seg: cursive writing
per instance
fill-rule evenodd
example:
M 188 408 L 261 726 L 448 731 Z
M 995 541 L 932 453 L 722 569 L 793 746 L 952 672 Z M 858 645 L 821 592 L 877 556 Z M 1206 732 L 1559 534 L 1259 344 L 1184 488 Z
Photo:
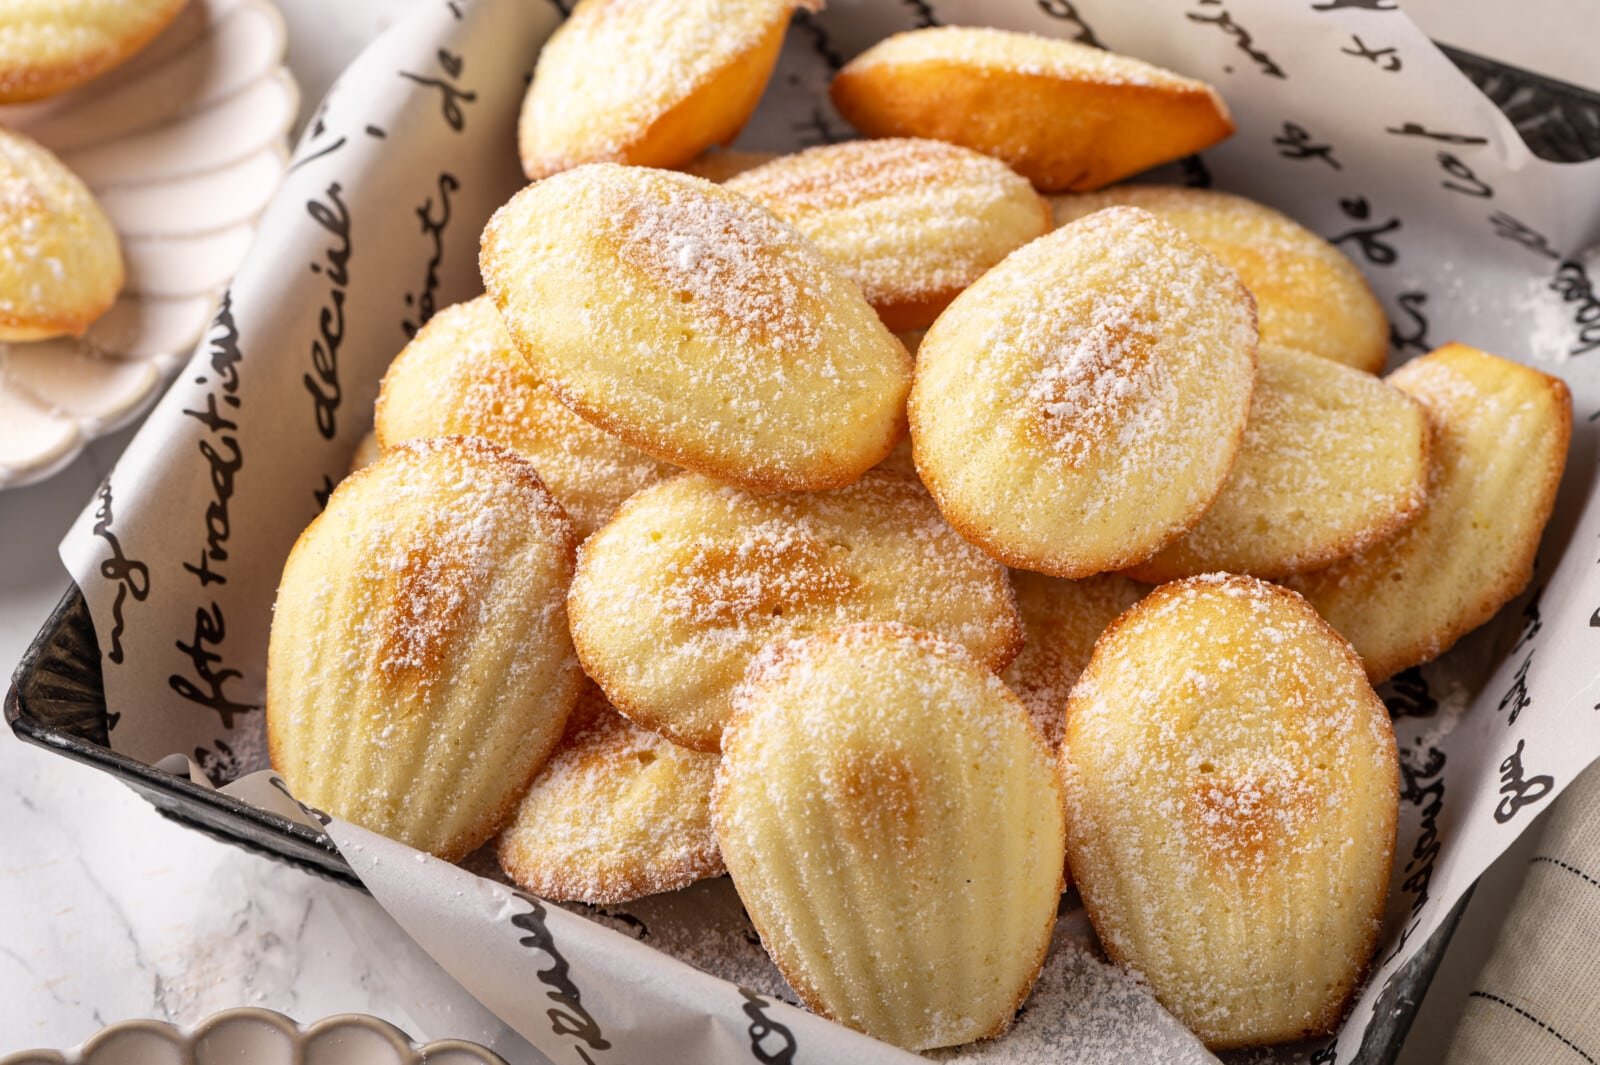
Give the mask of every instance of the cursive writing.
M 202 403 L 180 412 L 203 426 L 204 432 L 195 445 L 206 464 L 211 493 L 203 514 L 204 541 L 195 562 L 183 562 L 182 568 L 196 578 L 201 589 L 228 582 L 223 566 L 229 559 L 228 543 L 232 535 L 231 502 L 244 459 L 232 412 L 241 407 L 239 367 L 243 359 L 230 294 L 225 294 L 207 337 L 207 354 L 211 373 L 195 379 L 201 385 L 216 380 Z M 259 709 L 234 699 L 227 690 L 228 684 L 242 675 L 238 669 L 226 668 L 220 648 L 226 637 L 226 624 L 221 605 L 214 600 L 195 609 L 191 640 L 175 640 L 174 647 L 187 658 L 189 672 L 169 674 L 168 684 L 178 695 L 216 712 L 225 728 L 234 728 L 234 715 Z
M 438 202 L 436 214 L 434 196 L 429 196 L 415 210 L 422 234 L 431 240 L 432 250 L 426 266 L 420 293 L 406 293 L 405 302 L 416 310 L 416 321 L 402 319 L 402 328 L 408 337 L 413 336 L 431 317 L 435 310 L 435 298 L 439 283 L 438 272 L 444 256 L 444 236 L 451 218 L 450 194 L 460 189 L 459 180 L 450 172 L 440 172 L 436 184 Z
M 789 1028 L 767 1015 L 766 1010 L 769 1004 L 762 996 L 741 986 L 738 990 L 744 1000 L 743 1011 L 749 1020 L 748 1033 L 751 1043 L 751 1054 L 763 1065 L 792 1065 L 797 1047 L 795 1037 Z
M 1103 49 L 1104 45 L 1096 36 L 1092 28 L 1079 12 L 1072 0 L 1038 0 L 1038 7 L 1046 16 L 1076 24 L 1078 31 L 1070 38 L 1080 43 Z
M 1386 72 L 1396 72 L 1402 69 L 1402 61 L 1396 47 L 1376 48 L 1368 45 L 1357 35 L 1352 34 L 1352 41 L 1356 48 L 1341 48 L 1340 53 L 1366 59 Z
M 1505 824 L 1512 820 L 1523 807 L 1540 802 L 1548 796 L 1554 786 L 1553 779 L 1547 775 L 1538 775 L 1525 778 L 1522 763 L 1524 740 L 1518 740 L 1515 748 L 1500 764 L 1501 785 L 1499 791 L 1504 796 L 1496 806 L 1493 815 L 1496 823 Z
M 236 701 L 226 691 L 227 684 L 242 675 L 238 669 L 220 668 L 223 655 L 211 649 L 221 645 L 226 637 L 225 621 L 220 605 L 213 601 L 209 606 L 196 608 L 193 635 L 190 642 L 176 641 L 176 648 L 188 656 L 195 680 L 181 674 L 169 675 L 169 686 L 181 696 L 216 712 L 225 728 L 234 728 L 234 715 L 259 709 L 254 706 Z
M 1392 961 L 1400 956 L 1408 939 L 1420 927 L 1422 911 L 1430 899 L 1431 880 L 1440 850 L 1438 819 L 1443 808 L 1445 789 L 1442 774 L 1447 758 L 1442 750 L 1430 745 L 1423 756 L 1412 750 L 1402 750 L 1399 765 L 1401 780 L 1400 801 L 1419 808 L 1418 833 L 1405 866 L 1401 890 L 1411 897 L 1406 922 L 1387 961 Z
M 612 1044 L 604 1038 L 599 1024 L 582 1004 L 580 990 L 571 978 L 567 961 L 556 945 L 546 922 L 547 911 L 541 902 L 519 891 L 514 896 L 530 907 L 528 912 L 514 915 L 511 919 L 512 926 L 529 933 L 519 939 L 519 944 L 544 953 L 551 959 L 550 967 L 538 970 L 537 977 L 546 988 L 545 997 L 556 1005 L 546 1011 L 553 1032 L 561 1037 L 574 1036 L 583 1044 L 572 1049 L 586 1062 L 594 1061 L 584 1049 L 607 1050 Z
M 1228 11 L 1223 10 L 1214 14 L 1199 12 L 1186 12 L 1186 18 L 1195 23 L 1216 25 L 1220 30 L 1234 38 L 1236 48 L 1250 58 L 1264 75 L 1287 80 L 1287 75 L 1268 53 L 1255 45 L 1252 34 L 1242 25 L 1236 22 Z M 1222 0 L 1200 0 L 1201 6 L 1216 6 L 1221 4 Z
M 312 273 L 324 276 L 328 283 L 327 300 L 319 312 L 318 336 L 313 339 L 310 350 L 312 371 L 303 376 L 304 385 L 312 397 L 316 427 L 324 439 L 333 440 L 337 429 L 336 415 L 342 396 L 339 378 L 339 352 L 345 329 L 344 307 L 350 279 L 349 266 L 353 250 L 350 214 L 341 197 L 342 188 L 339 182 L 331 182 L 324 191 L 325 200 L 314 198 L 306 202 L 306 211 L 320 228 L 334 240 L 325 248 L 323 261 L 313 261 L 309 267 Z
M 1527 678 L 1532 659 L 1536 649 L 1531 648 L 1514 673 L 1511 685 L 1499 701 L 1497 709 L 1502 712 L 1509 710 L 1507 725 L 1515 724 L 1522 711 L 1531 706 L 1531 697 L 1528 690 Z
M 1279 147 L 1279 156 L 1291 160 L 1319 159 L 1335 170 L 1341 170 L 1343 166 L 1334 158 L 1332 145 L 1325 143 L 1315 143 L 1309 130 L 1293 121 L 1284 121 L 1282 132 L 1273 138 L 1272 143 Z
M 1572 356 L 1583 355 L 1600 347 L 1600 303 L 1585 267 L 1581 262 L 1569 259 L 1561 262 L 1549 288 L 1559 294 L 1564 302 L 1575 305 L 1573 320 L 1578 329 L 1578 341 L 1567 353 Z
M 1560 259 L 1560 254 L 1551 246 L 1547 237 L 1504 211 L 1497 211 L 1488 216 L 1494 235 L 1510 240 L 1540 255 L 1553 260 Z
M 125 630 L 124 603 L 130 596 L 136 603 L 147 599 L 150 590 L 148 566 L 144 562 L 128 558 L 124 552 L 117 535 L 110 530 L 113 519 L 111 484 L 108 477 L 100 486 L 92 535 L 103 540 L 108 546 L 111 556 L 100 563 L 100 575 L 118 586 L 112 606 L 113 625 L 110 636 L 111 647 L 106 657 L 120 665 L 124 660 L 125 653 L 121 640 Z
M 459 133 L 465 129 L 465 114 L 462 104 L 473 104 L 477 98 L 475 91 L 463 89 L 455 83 L 460 76 L 464 65 L 462 57 L 440 48 L 435 54 L 446 77 L 430 77 L 406 71 L 399 71 L 399 76 L 422 86 L 439 90 L 441 97 L 441 112 L 450 130 Z

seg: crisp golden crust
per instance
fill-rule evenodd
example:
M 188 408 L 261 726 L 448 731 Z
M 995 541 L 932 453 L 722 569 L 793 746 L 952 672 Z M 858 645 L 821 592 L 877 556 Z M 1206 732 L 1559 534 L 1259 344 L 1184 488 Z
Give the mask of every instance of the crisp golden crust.
M 1090 659 L 1094 644 L 1106 627 L 1144 594 L 1142 586 L 1118 574 L 1104 574 L 1070 582 L 1019 569 L 1010 574 L 1024 633 L 1023 649 L 999 676 L 1025 705 L 1052 749 L 1059 745 L 1064 728 L 1067 697 L 1076 679 Z
M 710 801 L 718 757 L 681 748 L 619 716 L 596 686 L 586 683 L 563 739 L 538 775 L 497 843 L 497 858 L 511 880 L 539 897 L 606 905 L 670 891 L 725 872 L 711 824 Z
M 1004 160 L 1044 192 L 1098 188 L 1144 169 L 1207 148 L 1235 130 L 1224 102 L 1211 86 L 1139 61 L 1068 41 L 988 28 L 936 27 L 893 35 L 850 61 L 833 80 L 830 96 L 841 114 L 867 136 L 924 137 L 958 144 Z
M 805 491 L 846 485 L 887 455 L 904 431 L 904 400 L 910 380 L 910 358 L 851 283 L 794 230 L 748 200 L 699 178 L 667 171 L 601 164 L 572 170 L 527 187 L 495 213 L 484 233 L 481 260 L 485 282 L 518 349 L 563 402 L 586 420 L 656 458 L 758 491 Z
M 129 58 L 168 25 L 187 0 L 10 0 L 0 4 L 0 103 L 14 103 L 39 99 L 78 86 Z
M 1075 578 L 1141 563 L 1194 525 L 1221 489 L 1244 432 L 1257 363 L 1252 300 L 1235 275 L 1183 235 L 1136 208 L 1112 208 L 1079 220 L 1016 251 L 959 296 L 928 332 L 919 349 L 909 411 L 917 470 L 946 517 L 962 535 L 1010 566 Z
M 1068 862 L 1101 942 L 1114 960 L 1142 974 L 1162 1004 L 1213 1048 L 1248 1046 L 1328 1033 L 1344 1010 L 1376 945 L 1388 883 L 1398 815 L 1398 764 L 1392 727 L 1352 648 L 1296 594 L 1251 578 L 1217 574 L 1169 584 L 1152 593 L 1108 628 L 1070 696 L 1061 761 L 1067 813 Z
M 955 296 L 1008 254 L 1051 228 L 1050 206 L 1026 181 L 1003 163 L 979 153 L 937 141 L 891 138 L 826 145 L 781 158 L 728 179 L 726 188 L 753 199 L 795 227 L 854 279 L 887 327 L 898 332 L 926 328 Z
M 797 0 L 689 0 L 673 4 L 643 3 L 632 0 L 580 0 L 541 51 L 518 125 L 519 152 L 525 173 L 533 181 L 585 163 L 610 162 L 656 167 L 680 167 L 711 145 L 730 143 L 750 116 L 771 74 L 791 13 L 803 4 Z
M 1367 374 L 1312 355 L 1263 343 L 1259 352 L 1259 375 L 1241 448 L 1220 494 L 1195 527 L 1150 559 L 1128 570 L 1135 579 L 1156 583 L 1208 572 L 1226 571 L 1273 579 L 1316 570 L 1389 538 L 1421 514 L 1427 495 L 1430 427 L 1421 406 L 1404 393 Z
M 0 342 L 42 339 L 63 334 L 78 335 L 110 307 L 123 283 L 123 265 L 117 235 L 88 188 L 46 148 L 19 134 L 0 129 L 0 241 L 8 252 L 0 261 Z
M 376 430 L 383 447 L 407 439 L 446 435 L 476 435 L 516 451 L 534 465 L 547 488 L 567 512 L 580 541 L 606 520 L 623 500 L 644 487 L 679 471 L 631 447 L 573 414 L 535 375 L 506 332 L 491 299 L 485 296 L 438 311 L 396 358 L 383 378 L 376 409 Z
M 775 152 L 709 149 L 679 168 L 687 173 L 719 184 L 747 171 L 764 165 L 779 157 Z
M 1297 348 L 1373 374 L 1382 372 L 1389 352 L 1389 327 L 1383 309 L 1358 268 L 1339 249 L 1276 210 L 1243 197 L 1215 190 L 1164 186 L 1125 185 L 1095 193 L 1053 197 L 1056 224 L 1061 225 L 1109 206 L 1124 205 L 1142 208 L 1188 235 L 1236 272 L 1255 298 L 1261 341 Z
M 298 799 L 442 858 L 456 861 L 495 835 L 562 733 L 581 678 L 567 633 L 564 600 L 576 550 L 570 524 L 527 461 L 478 438 L 451 437 L 406 442 L 391 448 L 379 462 L 345 479 L 291 550 L 278 591 L 268 651 L 267 726 L 271 762 Z
M 791 986 L 814 1011 L 913 1050 L 953 1045 L 1001 1033 L 1026 997 L 1045 957 L 1062 883 L 1060 785 L 1039 731 L 1007 688 L 960 647 L 905 625 L 857 624 L 768 646 L 739 688 L 713 802 L 715 828 L 733 881 L 769 952 Z
M 1413 397 L 1426 409 L 1434 429 L 1429 497 L 1420 517 L 1393 537 L 1328 568 L 1289 580 L 1356 648 L 1373 683 L 1444 653 L 1463 635 L 1482 624 L 1525 587 L 1530 578 L 1541 533 L 1553 509 L 1571 434 L 1571 397 L 1560 379 L 1454 342 L 1400 367 L 1386 380 Z
M 771 640 L 857 621 L 897 619 L 959 642 L 992 670 L 1004 667 L 1020 648 L 1021 631 L 1005 570 L 954 534 L 915 479 L 873 470 L 854 485 L 830 492 L 760 497 L 692 474 L 664 482 L 634 496 L 583 546 L 569 601 L 573 637 L 585 669 L 623 714 L 681 744 L 700 750 L 717 751 L 734 687 L 760 648 Z

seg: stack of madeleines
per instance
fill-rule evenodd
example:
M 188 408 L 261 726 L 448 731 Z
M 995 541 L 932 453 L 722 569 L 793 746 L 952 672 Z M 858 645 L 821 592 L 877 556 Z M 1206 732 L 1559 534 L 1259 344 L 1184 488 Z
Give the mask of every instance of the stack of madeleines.
M 1040 972 L 1069 870 L 1106 951 L 1213 1048 L 1325 1034 L 1337 1024 L 1374 949 L 1389 877 L 1398 804 L 1395 738 L 1373 683 L 1441 653 L 1524 586 L 1564 461 L 1571 418 L 1559 380 L 1455 343 L 1380 378 L 1389 331 L 1361 275 L 1337 250 L 1274 210 L 1222 192 L 1106 184 L 1226 137 L 1232 122 L 1212 88 L 1146 64 L 1061 41 L 984 29 L 932 28 L 891 37 L 844 66 L 833 84 L 834 103 L 869 138 L 778 158 L 703 151 L 736 135 L 769 76 L 795 0 L 582 1 L 540 55 L 518 137 L 530 184 L 495 214 L 482 236 L 483 297 L 440 311 L 395 359 L 382 384 L 372 441 L 288 558 L 271 633 L 268 708 L 271 759 L 300 799 L 451 860 L 492 840 L 508 877 L 547 898 L 612 904 L 728 872 L 775 964 L 811 1009 L 905 1048 L 940 1048 L 1002 1033 Z

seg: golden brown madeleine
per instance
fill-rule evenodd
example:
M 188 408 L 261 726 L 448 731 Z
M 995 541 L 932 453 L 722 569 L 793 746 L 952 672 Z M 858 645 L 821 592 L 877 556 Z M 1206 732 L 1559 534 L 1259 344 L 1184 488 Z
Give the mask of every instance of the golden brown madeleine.
M 678 169 L 690 174 L 717 183 L 723 183 L 737 175 L 766 164 L 778 157 L 775 152 L 710 149 L 702 153 Z
M 486 286 L 519 350 L 562 401 L 587 420 L 657 458 L 759 491 L 803 491 L 846 485 L 886 456 L 904 430 L 904 401 L 910 378 L 910 358 L 849 280 L 798 233 L 751 201 L 697 177 L 661 170 L 600 164 L 569 171 L 525 188 L 493 216 L 483 236 L 481 263 Z
M 1145 589 L 1119 574 L 1103 574 L 1076 581 L 1063 580 L 1019 569 L 1010 573 L 1024 635 L 1023 649 L 999 676 L 1028 710 L 1052 749 L 1059 745 L 1063 731 L 1068 693 L 1089 659 L 1095 643 L 1107 626 L 1140 598 Z
M 1397 535 L 1324 570 L 1288 580 L 1356 648 L 1373 683 L 1444 653 L 1462 636 L 1482 624 L 1525 587 L 1531 576 L 1539 539 L 1552 511 L 1570 440 L 1572 399 L 1566 385 L 1558 378 L 1454 342 L 1402 366 L 1386 380 L 1420 401 L 1434 427 L 1429 496 L 1420 517 Z
M 1259 351 L 1259 374 L 1242 445 L 1221 493 L 1194 528 L 1149 560 L 1129 569 L 1130 575 L 1152 584 L 1218 570 L 1275 579 L 1321 568 L 1390 537 L 1420 514 L 1427 496 L 1429 424 L 1419 403 L 1370 375 L 1312 355 L 1263 343 Z
M 1068 862 L 1100 940 L 1111 958 L 1142 975 L 1163 1005 L 1213 1049 L 1285 1041 L 1332 1032 L 1373 952 L 1384 908 L 1398 813 L 1398 764 L 1390 720 L 1351 648 L 1297 594 L 1249 577 L 1209 575 L 1159 587 L 1110 626 L 1070 696 L 1061 762 L 1066 797 Z
M 1061 787 L 1043 739 L 1017 700 L 992 673 L 958 646 L 904 625 L 858 624 L 767 647 L 739 689 L 713 801 L 717 835 L 736 888 L 774 961 L 805 1004 L 819 1013 L 903 1047 L 921 1049 L 960 1044 L 1003 1032 L 1032 987 L 1048 946 L 1063 881 Z
M 831 83 L 831 97 L 841 114 L 866 135 L 924 137 L 958 144 L 1004 160 L 1042 191 L 1089 190 L 1213 145 L 1235 131 L 1225 103 L 1212 86 L 1137 60 L 1065 40 L 989 28 L 937 27 L 895 34 L 848 62 Z
M 711 822 L 710 799 L 719 758 L 680 747 L 618 715 L 595 685 L 587 682 L 563 739 L 538 775 L 497 843 L 498 858 L 507 875 L 521 887 L 542 898 L 610 904 L 675 890 L 725 872 Z
M 17 133 L 0 129 L 0 185 L 6 192 L 0 199 L 0 240 L 7 252 L 0 260 L 0 342 L 34 340 L 65 334 L 78 335 L 110 307 L 124 281 L 123 263 L 116 233 L 86 185 L 46 148 Z
M 1021 643 L 1020 625 L 1004 569 L 964 541 L 945 523 L 919 483 L 903 474 L 874 470 L 852 486 L 824 493 L 759 496 L 691 474 L 664 482 L 635 495 L 582 547 L 569 602 L 573 638 L 586 670 L 623 714 L 685 746 L 716 751 L 730 710 L 731 693 L 754 655 L 769 641 L 857 621 L 902 621 L 960 643 L 989 668 L 998 671 L 1014 657 Z
M 1243 197 L 1215 190 L 1178 187 L 1125 185 L 1093 193 L 1052 198 L 1058 226 L 1108 206 L 1127 205 L 1143 209 L 1181 230 L 1235 271 L 1256 299 L 1261 341 L 1291 346 L 1374 374 L 1381 372 L 1388 356 L 1389 326 L 1382 308 L 1356 265 L 1337 248 L 1278 211 Z
M 897 331 L 927 328 L 952 298 L 1012 251 L 1051 228 L 1051 207 L 1022 177 L 998 160 L 954 145 L 928 140 L 892 138 L 825 145 L 784 157 L 730 178 L 725 187 L 757 201 L 800 231 L 854 279 L 888 328 Z
M 129 58 L 165 27 L 184 5 L 185 0 L 0 0 L 0 103 L 14 103 L 42 98 L 78 86 Z
M 1151 556 L 1196 523 L 1222 487 L 1243 435 L 1256 368 L 1256 340 L 1251 297 L 1233 273 L 1185 236 L 1139 209 L 1118 207 L 1083 218 L 1016 251 L 957 298 L 923 338 L 909 408 L 916 467 L 948 520 L 967 538 L 1010 566 L 1074 578 L 1132 565 Z
M 805 0 L 681 0 L 672 4 L 630 0 L 580 0 L 540 52 L 519 122 L 518 140 L 523 169 L 532 181 L 589 162 L 614 162 L 653 167 L 681 167 L 710 145 L 731 143 L 753 111 L 770 76 L 792 12 Z
M 267 722 L 271 763 L 301 801 L 449 861 L 463 857 L 498 832 L 560 736 L 582 680 L 567 632 L 564 598 L 573 567 L 574 541 L 568 520 L 525 459 L 481 439 L 456 437 L 404 442 L 388 450 L 380 461 L 343 481 L 291 550 L 278 591 L 268 651 Z
M 376 407 L 376 429 L 384 447 L 405 439 L 444 435 L 476 435 L 516 451 L 534 465 L 546 487 L 566 511 L 580 542 L 605 521 L 626 497 L 677 471 L 584 421 L 564 406 L 518 353 L 491 300 L 485 296 L 443 309 L 433 316 L 392 363 L 383 380 Z

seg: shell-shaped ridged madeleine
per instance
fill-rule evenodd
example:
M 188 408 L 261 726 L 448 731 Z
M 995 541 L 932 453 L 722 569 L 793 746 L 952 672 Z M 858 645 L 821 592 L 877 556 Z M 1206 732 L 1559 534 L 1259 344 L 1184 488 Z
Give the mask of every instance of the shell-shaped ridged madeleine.
M 566 512 L 580 541 L 606 520 L 622 501 L 638 490 L 678 471 L 578 418 L 539 380 L 507 334 L 492 301 L 486 296 L 439 310 L 392 362 L 382 382 L 376 408 L 376 431 L 383 447 L 412 438 L 448 435 L 476 435 L 517 452 L 533 464 L 544 484 Z
M 1422 404 L 1433 426 L 1429 496 L 1419 518 L 1396 535 L 1325 569 L 1288 580 L 1355 647 L 1374 683 L 1443 654 L 1461 637 L 1488 620 L 1529 583 L 1542 531 L 1553 509 L 1571 435 L 1571 395 L 1561 379 L 1461 344 L 1449 344 L 1394 371 L 1386 381 Z
M 917 470 L 948 520 L 967 538 L 1008 565 L 1071 579 L 1141 563 L 1194 525 L 1221 490 L 1244 432 L 1256 370 L 1256 338 L 1252 299 L 1232 271 L 1176 230 L 1137 208 L 1115 207 L 1078 220 L 1015 251 L 956 298 L 928 331 L 919 348 L 909 413 Z
M 39 99 L 78 86 L 129 58 L 168 25 L 187 0 L 7 0 L 0 14 L 0 104 Z
M 851 486 L 829 492 L 759 496 L 692 474 L 661 483 L 634 496 L 582 547 L 569 601 L 573 639 L 585 669 L 623 714 L 687 747 L 715 752 L 729 712 L 731 694 L 754 655 L 769 641 L 858 621 L 903 621 L 959 643 L 992 670 L 1008 664 L 1020 645 L 1020 627 L 1005 570 L 960 538 L 943 520 L 920 484 L 906 475 L 876 469 Z
M 1290 346 L 1375 374 L 1383 369 L 1389 350 L 1389 327 L 1384 311 L 1356 265 L 1333 245 L 1280 212 L 1244 197 L 1210 189 L 1146 185 L 1125 185 L 1092 193 L 1052 197 L 1056 224 L 1060 225 L 1115 204 L 1140 207 L 1185 233 L 1237 273 L 1256 300 L 1261 342 Z
M 1023 177 L 992 157 L 947 143 L 909 138 L 891 138 L 826 145 L 786 156 L 728 179 L 724 187 L 753 199 L 795 227 L 861 285 L 863 293 L 891 331 L 926 329 L 951 299 L 1013 250 L 1046 232 L 1052 225 L 1050 207 Z
M 508 876 L 521 887 L 542 898 L 610 904 L 674 890 L 725 872 L 711 824 L 710 803 L 718 756 L 684 749 L 620 716 L 593 684 L 586 684 L 564 738 L 535 779 L 497 843 L 498 860 Z
M 1242 445 L 1222 490 L 1195 527 L 1149 560 L 1129 569 L 1131 577 L 1155 583 L 1218 570 L 1272 579 L 1321 568 L 1392 536 L 1421 513 L 1427 494 L 1430 427 L 1421 406 L 1406 394 L 1363 372 L 1302 352 L 1263 344 L 1259 351 L 1259 373 Z
M 1398 764 L 1392 727 L 1353 650 L 1295 593 L 1253 578 L 1216 574 L 1164 585 L 1127 612 L 1103 635 L 1071 694 L 1060 758 L 1066 797 L 1068 862 L 1100 941 L 1112 959 L 1142 975 L 1163 1005 L 1213 1049 L 1262 1044 L 1328 1033 L 1335 1026 L 1375 947 L 1387 892 L 1398 811 Z
M 1213 145 L 1233 133 L 1234 126 L 1224 102 L 1213 87 L 1135 59 L 1066 40 L 991 28 L 950 26 L 915 30 L 890 36 L 847 63 L 831 83 L 831 99 L 842 115 L 867 136 L 924 137 L 958 144 L 1004 160 L 1042 191 L 1093 190 L 1142 170 Z
M 86 185 L 46 148 L 20 134 L 0 129 L 0 240 L 7 252 L 0 260 L 0 342 L 36 340 L 64 334 L 79 335 L 111 306 L 125 278 L 117 234 Z
M 569 521 L 523 458 L 480 439 L 456 437 L 405 442 L 342 482 L 293 547 L 280 581 L 268 649 L 267 722 L 271 763 L 301 801 L 447 860 L 458 860 L 488 840 L 500 828 L 561 735 L 582 681 L 567 632 L 564 598 L 573 567 L 574 541 Z
M 1119 574 L 1102 574 L 1073 582 L 1021 570 L 1010 573 L 1024 634 L 1022 651 L 999 675 L 1028 710 L 1053 751 L 1059 745 L 1064 728 L 1067 697 L 1078 676 L 1089 661 L 1095 643 L 1107 626 L 1144 595 L 1144 587 Z
M 513 339 L 538 376 L 578 415 L 656 458 L 759 491 L 805 491 L 846 485 L 887 455 L 904 431 L 904 399 L 910 383 L 911 359 L 849 280 L 796 231 L 747 199 L 702 179 L 669 171 L 601 164 L 571 170 L 527 187 L 495 213 L 483 235 L 481 262 L 485 283 Z
M 810 1009 L 910 1050 L 950 1046 L 998 1034 L 1007 1027 L 1032 986 L 1048 947 L 1063 881 L 1061 787 L 1047 747 L 1018 701 L 993 674 L 959 647 L 920 631 L 896 624 L 863 624 L 773 644 L 762 653 L 739 690 L 713 798 L 715 829 L 737 891 L 778 968 Z
M 671 4 L 629 0 L 580 0 L 541 50 L 518 125 L 519 152 L 526 175 L 533 180 L 588 162 L 615 162 L 652 167 L 678 167 L 711 145 L 731 142 L 753 111 L 772 72 L 792 11 L 810 5 L 804 0 L 676 0 Z

